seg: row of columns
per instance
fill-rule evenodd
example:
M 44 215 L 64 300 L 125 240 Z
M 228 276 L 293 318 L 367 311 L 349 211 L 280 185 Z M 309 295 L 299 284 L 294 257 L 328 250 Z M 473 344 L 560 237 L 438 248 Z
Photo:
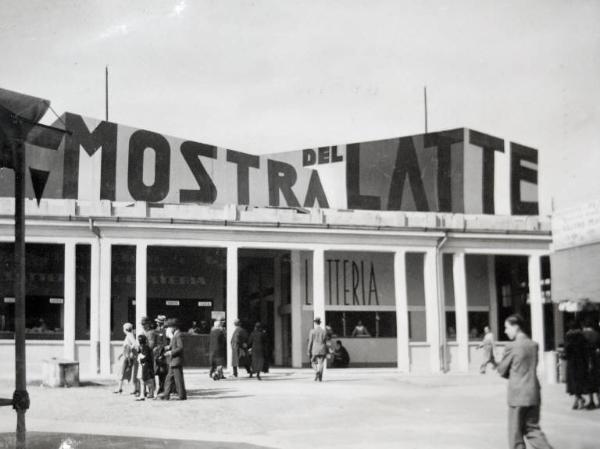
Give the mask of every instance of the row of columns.
M 92 374 L 110 375 L 111 370 L 111 281 L 112 263 L 110 242 L 98 239 L 91 244 L 90 322 L 90 366 Z M 432 373 L 442 371 L 442 350 L 446 330 L 441 326 L 444 300 L 441 278 L 441 257 L 437 248 L 425 250 L 424 276 L 427 344 L 429 348 L 429 366 Z M 394 251 L 394 274 L 397 329 L 397 360 L 399 372 L 409 373 L 411 368 L 409 339 L 408 298 L 406 272 L 406 256 L 408 249 L 401 248 Z M 466 266 L 464 251 L 453 252 L 453 278 L 456 316 L 457 370 L 465 372 L 469 370 L 469 334 Z M 71 359 L 76 359 L 75 330 L 76 276 L 76 254 L 74 242 L 67 242 L 65 246 L 64 287 L 64 357 Z M 304 351 L 301 290 L 301 250 L 292 250 L 291 255 L 291 354 L 292 366 L 301 368 Z M 544 324 L 543 301 L 540 285 L 541 277 L 540 255 L 529 255 L 528 274 L 529 278 L 532 338 L 539 343 L 541 355 L 544 350 Z M 227 247 L 226 290 L 226 316 L 227 342 L 231 339 L 238 312 L 238 245 L 232 244 Z M 326 326 L 325 301 L 325 247 L 312 248 L 313 316 L 322 318 L 322 325 Z M 136 248 L 136 326 L 147 312 L 147 243 L 137 243 Z M 274 341 L 281 340 L 281 321 Z M 231 346 L 227 344 L 227 359 L 231 361 Z

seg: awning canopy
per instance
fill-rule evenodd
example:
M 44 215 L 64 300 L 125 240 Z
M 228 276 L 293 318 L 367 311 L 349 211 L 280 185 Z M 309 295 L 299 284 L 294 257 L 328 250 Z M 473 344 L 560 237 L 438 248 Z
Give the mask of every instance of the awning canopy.
M 551 256 L 551 266 L 552 298 L 554 302 L 560 302 L 569 301 L 573 303 L 581 303 L 582 307 L 586 307 L 584 303 L 600 303 L 600 242 L 597 242 L 555 251 Z

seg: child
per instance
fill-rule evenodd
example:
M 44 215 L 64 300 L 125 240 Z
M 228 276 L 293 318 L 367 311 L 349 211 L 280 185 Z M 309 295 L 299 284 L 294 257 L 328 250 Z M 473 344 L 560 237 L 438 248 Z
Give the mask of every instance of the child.
M 141 368 L 139 371 L 139 375 L 141 379 L 141 388 L 140 395 L 136 400 L 142 401 L 145 400 L 146 393 L 150 398 L 154 397 L 155 382 L 154 381 L 154 362 L 151 349 L 149 348 L 147 337 L 142 334 L 138 336 L 139 349 L 138 360 Z

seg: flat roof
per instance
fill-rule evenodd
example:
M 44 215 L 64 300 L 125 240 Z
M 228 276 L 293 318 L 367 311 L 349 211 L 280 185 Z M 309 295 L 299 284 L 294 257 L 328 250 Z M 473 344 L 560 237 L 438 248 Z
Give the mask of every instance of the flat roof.
M 27 219 L 74 220 L 86 220 L 93 219 L 120 222 L 158 222 L 212 224 L 219 225 L 226 224 L 280 227 L 307 227 L 339 229 L 406 230 L 420 230 L 506 234 L 528 234 L 551 235 L 551 222 L 548 216 L 524 216 L 421 212 L 353 210 L 334 209 L 242 206 L 233 204 L 227 205 L 175 204 L 136 202 L 89 201 L 56 199 L 42 199 L 39 206 L 36 201 L 27 199 L 25 208 Z M 14 201 L 10 198 L 0 198 L 0 218 L 12 218 L 14 211 Z

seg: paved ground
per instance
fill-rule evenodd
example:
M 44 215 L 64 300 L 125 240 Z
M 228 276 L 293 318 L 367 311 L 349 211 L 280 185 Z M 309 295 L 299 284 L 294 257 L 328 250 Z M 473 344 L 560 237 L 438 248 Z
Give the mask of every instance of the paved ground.
M 26 414 L 29 431 L 131 436 L 147 438 L 147 447 L 178 447 L 174 444 L 159 444 L 165 437 L 201 441 L 196 446 L 187 442 L 179 447 L 227 448 L 240 446 L 232 443 L 247 443 L 246 447 L 295 448 L 419 448 L 494 449 L 506 447 L 505 382 L 492 373 L 485 375 L 400 376 L 391 370 L 357 370 L 327 371 L 324 383 L 314 383 L 308 370 L 276 370 L 260 382 L 250 379 L 211 381 L 204 371 L 187 372 L 186 379 L 190 396 L 189 401 L 157 401 L 135 402 L 131 396 L 111 394 L 114 385 L 105 380 L 74 389 L 48 389 L 34 384 L 29 388 L 33 408 Z M 543 427 L 556 449 L 597 449 L 600 445 L 600 411 L 572 411 L 563 385 L 544 386 Z M 14 431 L 15 413 L 8 407 L 0 407 L 0 432 Z M 0 382 L 0 397 L 10 397 L 13 388 L 11 382 L 4 380 Z M 144 447 L 135 445 L 124 446 L 114 443 L 110 447 Z M 31 439 L 38 441 L 41 436 L 33 434 Z M 151 446 L 149 438 L 157 438 Z M 4 447 L 0 435 L 0 448 Z

